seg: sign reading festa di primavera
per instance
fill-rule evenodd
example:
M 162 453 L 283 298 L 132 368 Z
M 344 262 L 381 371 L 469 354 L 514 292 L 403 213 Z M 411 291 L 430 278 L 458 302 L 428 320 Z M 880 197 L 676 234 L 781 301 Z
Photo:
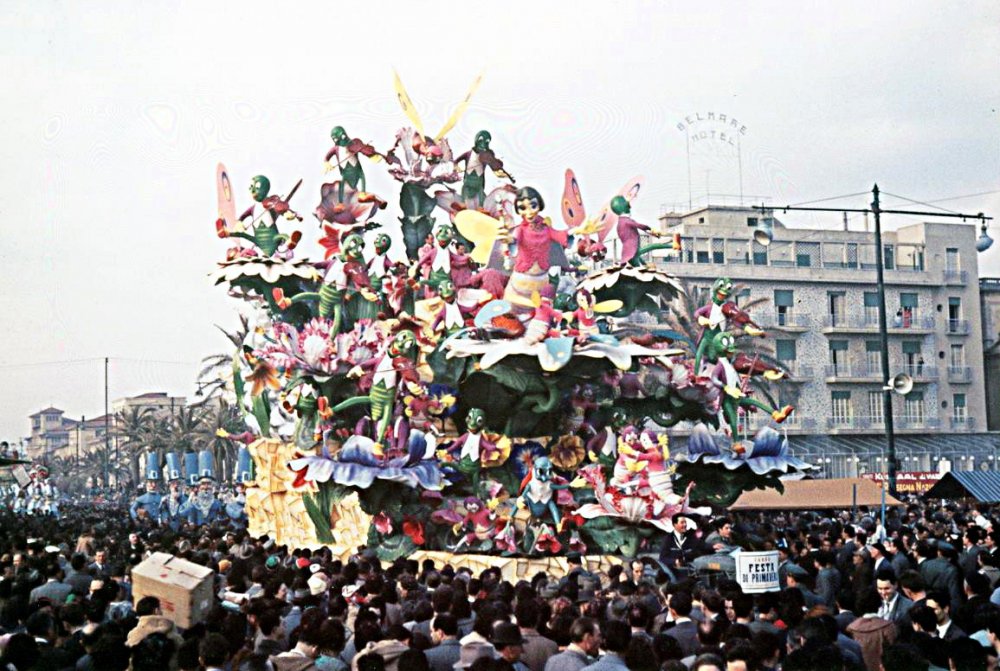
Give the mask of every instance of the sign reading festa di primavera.
M 779 555 L 778 551 L 754 552 L 741 552 L 736 553 L 736 579 L 744 592 L 750 594 L 780 590 L 778 569 L 779 563 Z

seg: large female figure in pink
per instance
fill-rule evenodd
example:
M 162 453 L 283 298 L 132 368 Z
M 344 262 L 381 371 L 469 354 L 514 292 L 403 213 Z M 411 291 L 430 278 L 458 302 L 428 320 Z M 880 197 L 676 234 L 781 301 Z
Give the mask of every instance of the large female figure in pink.
M 562 249 L 568 244 L 568 232 L 553 229 L 549 218 L 541 216 L 540 212 L 544 207 L 544 201 L 535 188 L 523 187 L 516 194 L 515 207 L 522 220 L 512 231 L 511 239 L 517 246 L 512 274 L 506 287 L 504 298 L 519 303 L 518 298 L 530 300 L 534 292 L 550 297 L 554 296 L 555 291 L 549 280 L 549 271 L 552 265 L 564 265 Z

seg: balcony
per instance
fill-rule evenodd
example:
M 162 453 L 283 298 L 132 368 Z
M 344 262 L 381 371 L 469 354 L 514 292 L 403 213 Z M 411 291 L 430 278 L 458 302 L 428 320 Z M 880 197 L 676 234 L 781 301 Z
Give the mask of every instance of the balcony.
M 968 281 L 968 272 L 959 270 L 949 269 L 943 270 L 944 282 L 947 285 L 966 285 Z
M 877 367 L 872 367 L 862 363 L 846 364 L 829 364 L 825 366 L 825 378 L 827 383 L 842 382 L 871 382 L 881 380 L 881 369 Z
M 833 431 L 841 431 L 864 430 L 869 428 L 865 417 L 857 417 L 853 416 L 832 416 L 826 418 L 826 425 L 828 430 Z
M 940 428 L 941 421 L 935 417 L 929 417 L 918 415 L 904 415 L 895 419 L 894 428 L 902 430 L 915 430 L 936 429 Z
M 957 431 L 971 431 L 975 430 L 976 424 L 975 418 L 967 416 L 961 417 L 952 416 L 950 419 L 950 428 Z
M 900 371 L 906 374 L 913 378 L 914 382 L 933 382 L 938 380 L 938 368 L 935 366 L 931 366 L 923 364 L 905 364 Z
M 780 365 L 787 371 L 789 376 L 786 381 L 792 383 L 806 383 L 812 380 L 815 372 L 812 366 L 801 364 L 796 361 L 782 361 Z
M 771 310 L 762 311 L 753 315 L 754 319 L 760 326 L 766 330 L 775 330 L 787 332 L 803 332 L 809 329 L 810 321 L 810 315 L 806 314 L 801 314 L 790 308 L 783 312 Z
M 822 328 L 823 333 L 878 333 L 879 327 L 877 311 L 868 311 L 860 315 L 827 314 L 824 318 Z M 911 335 L 917 333 L 933 333 L 935 326 L 935 319 L 933 315 L 927 314 L 912 313 L 906 316 L 897 315 L 887 316 L 887 332 L 891 335 Z
M 968 335 L 971 331 L 970 323 L 968 320 L 958 319 L 947 319 L 947 330 L 949 334 L 962 335 Z
M 947 366 L 947 374 L 948 382 L 955 384 L 971 383 L 972 379 L 972 368 L 968 366 Z

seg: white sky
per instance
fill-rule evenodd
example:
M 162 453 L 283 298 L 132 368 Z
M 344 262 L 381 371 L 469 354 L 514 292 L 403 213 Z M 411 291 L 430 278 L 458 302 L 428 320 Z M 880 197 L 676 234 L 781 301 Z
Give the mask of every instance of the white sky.
M 486 77 L 468 113 L 448 138 L 462 152 L 481 127 L 492 131 L 494 148 L 520 183 L 539 187 L 556 219 L 564 168 L 575 168 L 588 207 L 595 209 L 633 175 L 643 173 L 648 183 L 634 209 L 637 220 L 653 221 L 665 203 L 686 203 L 689 196 L 685 136 L 675 125 L 692 112 L 726 113 L 748 127 L 741 139 L 744 193 L 785 204 L 865 191 L 877 180 L 882 190 L 925 201 L 1000 190 L 1000 5 L 995 2 L 449 2 L 376 2 L 256 3 L 3 1 L 0 6 L 0 81 L 6 102 L 0 121 L 0 310 L 5 326 L 0 353 L 0 440 L 28 435 L 28 415 L 52 403 L 74 417 L 103 413 L 103 356 L 111 357 L 111 399 L 153 390 L 191 395 L 199 360 L 227 347 L 214 325 L 235 326 L 238 303 L 207 278 L 228 245 L 215 237 L 215 164 L 225 161 L 237 187 L 239 212 L 250 203 L 245 188 L 253 174 L 266 173 L 279 194 L 305 179 L 292 205 L 309 214 L 317 203 L 330 127 L 336 124 L 386 150 L 404 119 L 392 91 L 392 68 L 397 67 L 428 128 L 435 133 L 479 71 Z M 693 194 L 738 193 L 739 175 L 734 157 L 697 148 L 692 153 Z M 1000 193 L 942 203 L 951 209 L 1000 215 Z M 986 274 L 1000 275 L 1000 243 L 979 258 Z M 832 218 L 781 217 L 805 225 L 838 225 Z M 395 205 L 388 181 L 372 180 L 377 191 Z M 302 231 L 312 243 L 319 233 L 308 216 Z M 861 208 L 867 197 L 837 204 Z M 887 229 L 902 220 L 886 217 Z

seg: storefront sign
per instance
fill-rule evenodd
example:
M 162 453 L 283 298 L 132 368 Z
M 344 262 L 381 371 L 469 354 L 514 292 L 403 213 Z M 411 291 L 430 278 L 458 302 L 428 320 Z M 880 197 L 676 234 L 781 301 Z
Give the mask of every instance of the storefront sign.
M 941 477 L 941 473 L 937 472 L 898 472 L 896 478 L 896 488 L 899 493 L 920 494 L 929 490 Z M 873 472 L 866 473 L 861 476 L 880 484 L 884 483 L 888 481 L 888 474 L 884 472 Z

